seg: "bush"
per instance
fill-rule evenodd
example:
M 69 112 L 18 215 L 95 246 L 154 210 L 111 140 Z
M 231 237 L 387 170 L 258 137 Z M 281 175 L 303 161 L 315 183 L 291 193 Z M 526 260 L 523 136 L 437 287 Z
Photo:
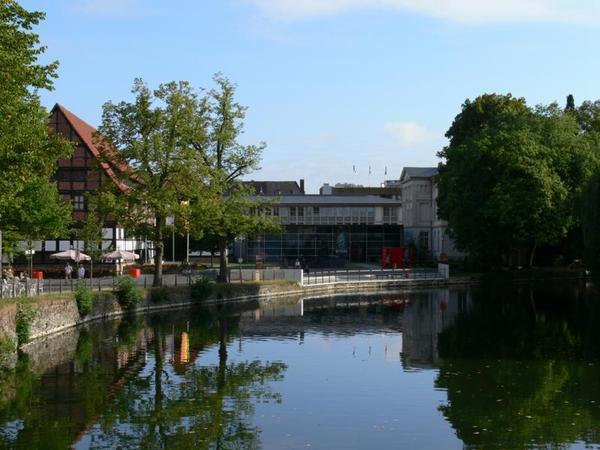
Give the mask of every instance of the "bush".
M 169 292 L 167 288 L 165 287 L 155 287 L 157 288 L 152 288 L 150 291 L 150 298 L 151 302 L 156 303 L 160 303 L 167 302 L 169 299 Z
M 92 308 L 94 296 L 92 290 L 87 288 L 84 284 L 80 282 L 77 286 L 75 297 L 79 313 L 82 318 L 88 315 Z
M 213 288 L 213 283 L 208 280 L 204 279 L 200 279 L 195 282 L 191 285 L 191 296 L 194 301 L 198 302 L 202 302 L 209 298 L 212 292 Z
M 27 299 L 19 301 L 15 320 L 16 322 L 16 332 L 18 345 L 22 345 L 28 341 L 30 336 L 31 325 L 37 314 L 37 313 L 31 300 Z
M 0 333 L 0 371 L 8 369 L 10 365 L 9 362 L 11 356 L 17 349 L 16 343 L 12 337 L 8 335 L 2 330 Z
M 118 301 L 120 305 L 124 310 L 129 312 L 135 309 L 136 305 L 142 301 L 143 297 L 142 291 L 136 286 L 134 280 L 130 277 L 121 277 L 117 282 L 115 293 Z

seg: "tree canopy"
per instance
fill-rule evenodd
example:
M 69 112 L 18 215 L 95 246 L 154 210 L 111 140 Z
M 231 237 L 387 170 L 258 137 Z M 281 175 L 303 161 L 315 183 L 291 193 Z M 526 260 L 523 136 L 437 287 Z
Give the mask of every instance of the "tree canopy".
M 450 234 L 454 237 L 459 247 L 487 264 L 510 264 L 515 253 L 528 256 L 531 265 L 536 248 L 542 245 L 558 243 L 578 222 L 574 205 L 594 167 L 594 151 L 588 140 L 582 138 L 576 116 L 561 110 L 557 104 L 530 108 L 523 99 L 505 95 L 487 94 L 465 102 L 446 135 L 450 142 L 439 154 L 442 159 L 438 178 L 439 192 L 438 204 L 440 216 L 448 221 Z M 517 258 L 518 265 L 524 258 Z
M 241 177 L 259 168 L 261 154 L 265 147 L 266 143 L 243 145 L 238 141 L 243 131 L 246 109 L 235 100 L 236 86 L 220 74 L 216 74 L 213 79 L 217 87 L 209 91 L 203 102 L 204 107 L 198 121 L 206 132 L 195 135 L 200 138 L 192 141 L 193 146 L 204 162 L 206 169 L 206 187 L 203 199 L 192 204 L 191 213 L 191 232 L 198 237 L 207 236 L 215 239 L 220 255 L 220 266 L 219 277 L 220 281 L 227 281 L 227 249 L 232 240 L 240 234 L 255 235 L 264 231 L 277 231 L 277 224 L 267 216 L 259 214 L 250 215 L 251 210 L 261 212 L 261 205 L 249 199 L 249 195 L 255 193 L 240 181 Z
M 239 178 L 257 168 L 264 145 L 242 145 L 237 141 L 242 131 L 246 109 L 235 101 L 235 85 L 218 73 L 214 78 L 216 87 L 201 97 L 187 82 L 172 82 L 160 85 L 154 92 L 141 80 L 136 80 L 132 91 L 135 97 L 133 102 L 105 103 L 102 124 L 95 139 L 121 179 L 122 185 L 118 195 L 104 194 L 104 205 L 109 204 L 121 223 L 130 230 L 153 241 L 156 247 L 154 285 L 160 285 L 165 239 L 170 231 L 189 232 L 196 238 L 211 237 L 217 241 L 221 256 L 221 279 L 226 281 L 227 265 L 227 247 L 233 238 L 242 233 L 252 234 L 268 228 L 271 222 L 267 217 L 249 215 L 253 203 L 247 198 L 252 192 L 240 182 Z
M 60 203 L 55 183 L 50 181 L 58 159 L 68 157 L 72 146 L 48 131 L 48 111 L 41 105 L 38 93 L 39 89 L 52 89 L 58 63 L 40 64 L 38 60 L 45 52 L 45 47 L 40 45 L 39 36 L 31 31 L 45 16 L 40 12 L 29 12 L 13 0 L 0 2 L 0 166 L 2 170 L 0 181 L 0 228 L 15 239 L 36 236 L 48 238 L 63 233 L 70 219 L 69 208 Z
M 141 79 L 136 79 L 132 91 L 135 97 L 134 102 L 104 103 L 102 124 L 95 139 L 119 175 L 121 183 L 118 193 L 103 193 L 103 207 L 112 209 L 114 215 L 128 230 L 152 240 L 155 246 L 155 265 L 154 286 L 162 283 L 162 261 L 164 253 L 164 241 L 172 224 L 167 224 L 167 218 L 181 216 L 182 202 L 196 196 L 202 185 L 203 163 L 190 144 L 196 133 L 202 133 L 203 129 L 196 126 L 196 114 L 200 106 L 196 93 L 187 82 L 173 82 L 162 84 L 155 90 L 151 90 Z

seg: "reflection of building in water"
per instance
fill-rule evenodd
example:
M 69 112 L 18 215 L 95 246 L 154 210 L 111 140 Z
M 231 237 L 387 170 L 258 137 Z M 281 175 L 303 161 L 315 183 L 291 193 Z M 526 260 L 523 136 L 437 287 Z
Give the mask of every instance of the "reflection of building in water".
M 405 308 L 402 320 L 403 340 L 402 344 L 404 364 L 404 368 L 428 368 L 438 366 L 439 362 L 438 345 L 438 335 L 445 329 L 452 324 L 459 313 L 467 309 L 471 298 L 466 290 L 455 290 L 441 289 L 434 291 L 429 291 L 413 294 L 410 304 Z

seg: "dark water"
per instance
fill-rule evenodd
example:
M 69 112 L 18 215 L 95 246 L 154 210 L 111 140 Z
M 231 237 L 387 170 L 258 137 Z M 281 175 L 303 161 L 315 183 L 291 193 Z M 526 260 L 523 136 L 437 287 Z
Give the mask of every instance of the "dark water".
M 425 449 L 600 448 L 600 296 L 594 288 L 578 285 L 568 286 L 544 285 L 533 288 L 497 286 L 472 290 L 458 289 L 326 298 L 206 310 L 198 309 L 112 322 L 72 331 L 47 342 L 31 345 L 13 370 L 6 371 L 0 386 L 0 446 L 22 448 L 212 448 Z

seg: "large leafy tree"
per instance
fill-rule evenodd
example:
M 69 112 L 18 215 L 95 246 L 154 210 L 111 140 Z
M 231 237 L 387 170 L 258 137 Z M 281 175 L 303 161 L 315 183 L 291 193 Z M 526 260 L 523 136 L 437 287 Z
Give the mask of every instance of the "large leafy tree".
M 202 200 L 191 203 L 190 214 L 190 225 L 192 233 L 197 237 L 206 236 L 215 239 L 220 255 L 219 281 L 226 281 L 228 268 L 227 249 L 234 238 L 240 234 L 255 235 L 261 232 L 276 231 L 278 226 L 268 216 L 259 214 L 249 214 L 253 210 L 260 213 L 262 205 L 248 199 L 253 192 L 240 181 L 241 177 L 258 169 L 262 152 L 266 146 L 264 143 L 245 145 L 238 142 L 243 131 L 246 108 L 240 105 L 235 99 L 236 86 L 220 74 L 216 74 L 213 79 L 216 85 L 203 99 L 197 115 L 197 127 L 203 131 L 196 133 L 192 144 L 206 167 L 206 184 Z
M 587 267 L 592 268 L 595 274 L 600 267 L 600 167 L 595 163 L 592 167 L 595 173 L 585 185 L 580 205 L 584 253 L 584 258 Z M 596 162 L 600 161 L 600 100 L 594 101 L 585 101 L 578 107 L 574 110 L 574 114 L 579 124 L 583 137 L 595 151 Z
M 70 209 L 60 203 L 55 183 L 50 181 L 58 159 L 68 157 L 72 147 L 48 130 L 48 112 L 40 103 L 38 93 L 39 89 L 52 89 L 58 63 L 40 64 L 38 60 L 45 50 L 44 46 L 40 45 L 39 36 L 31 31 L 44 17 L 44 13 L 28 11 L 12 0 L 0 1 L 0 166 L 2 173 L 0 180 L 0 229 L 15 239 L 56 236 L 64 232 L 70 218 Z
M 116 104 L 108 101 L 103 107 L 102 124 L 95 138 L 104 155 L 109 155 L 108 162 L 114 165 L 122 183 L 120 193 L 103 193 L 103 208 L 109 208 L 122 225 L 128 230 L 153 241 L 155 246 L 155 268 L 153 284 L 157 286 L 162 285 L 162 263 L 164 252 L 164 242 L 171 230 L 166 218 L 182 216 L 184 209 L 181 203 L 195 196 L 202 185 L 203 162 L 189 143 L 197 138 L 194 133 L 203 133 L 202 128 L 196 127 L 196 113 L 200 106 L 196 93 L 187 82 L 172 82 L 160 85 L 157 90 L 152 90 L 141 80 L 137 78 L 132 89 L 135 99 L 131 102 L 123 101 Z
M 576 223 L 573 204 L 579 193 L 584 181 L 590 174 L 589 163 L 593 158 L 590 147 L 581 137 L 578 124 L 573 114 L 563 112 L 554 104 L 547 107 L 529 108 L 524 99 L 495 94 L 481 96 L 472 101 L 467 100 L 446 135 L 451 142 L 438 154 L 444 161 L 440 164 L 438 201 L 440 216 L 448 221 L 450 232 L 460 248 L 468 251 L 481 261 L 489 264 L 510 263 L 510 255 L 518 252 L 527 253 L 532 264 L 536 249 L 541 245 L 558 243 Z

